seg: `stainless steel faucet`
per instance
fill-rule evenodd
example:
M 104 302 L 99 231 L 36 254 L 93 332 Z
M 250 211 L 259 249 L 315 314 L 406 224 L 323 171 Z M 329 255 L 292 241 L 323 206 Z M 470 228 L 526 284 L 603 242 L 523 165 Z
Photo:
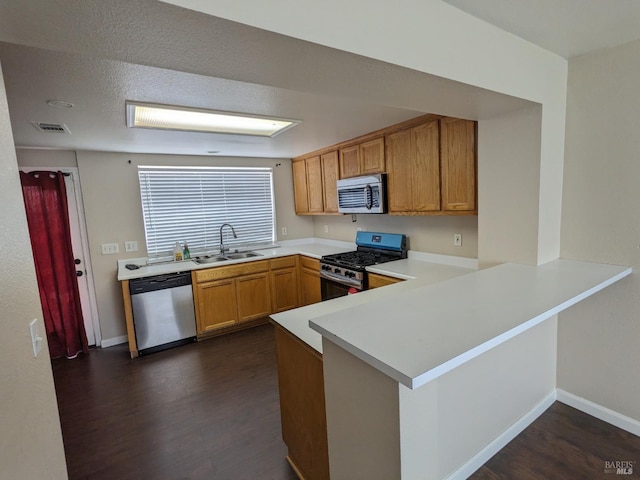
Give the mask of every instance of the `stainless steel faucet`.
M 232 229 L 233 237 L 237 239 L 237 235 L 233 227 L 229 223 L 225 223 L 221 225 L 220 230 L 220 254 L 224 254 L 227 249 L 225 249 L 223 239 L 223 229 L 226 225 L 227 226 Z

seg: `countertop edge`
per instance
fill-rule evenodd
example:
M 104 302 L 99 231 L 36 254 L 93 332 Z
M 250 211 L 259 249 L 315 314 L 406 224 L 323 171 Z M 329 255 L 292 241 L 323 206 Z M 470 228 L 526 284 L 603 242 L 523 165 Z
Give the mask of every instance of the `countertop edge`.
M 473 347 L 438 365 L 417 375 L 412 376 L 402 372 L 335 334 L 312 319 L 309 320 L 309 327 L 322 335 L 322 336 L 393 379 L 411 389 L 416 389 L 432 381 L 457 367 L 490 350 L 539 324 L 584 299 L 613 284 L 632 273 L 632 267 L 620 267 L 625 269 L 578 294 L 571 297 L 557 305 L 482 343 Z

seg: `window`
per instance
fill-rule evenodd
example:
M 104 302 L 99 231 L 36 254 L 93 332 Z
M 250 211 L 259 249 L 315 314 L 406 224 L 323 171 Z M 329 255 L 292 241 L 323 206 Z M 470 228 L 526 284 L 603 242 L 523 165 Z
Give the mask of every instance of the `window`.
M 148 257 L 169 256 L 176 242 L 187 242 L 191 251 L 214 250 L 220 246 L 220 226 L 226 222 L 233 226 L 238 238 L 234 239 L 230 228 L 224 228 L 224 245 L 235 246 L 260 243 L 273 243 L 275 239 L 272 168 L 182 167 L 168 167 L 140 166 L 138 170 L 145 229 Z

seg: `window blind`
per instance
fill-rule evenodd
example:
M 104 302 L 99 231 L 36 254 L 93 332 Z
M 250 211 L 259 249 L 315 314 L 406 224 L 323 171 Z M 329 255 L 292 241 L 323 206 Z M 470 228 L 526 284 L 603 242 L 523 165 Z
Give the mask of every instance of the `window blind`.
M 191 251 L 213 250 L 219 248 L 221 224 L 228 223 L 233 226 L 238 238 L 234 239 L 230 229 L 225 227 L 223 232 L 224 244 L 231 247 L 255 243 L 270 243 L 275 240 L 272 168 L 180 167 L 161 167 L 139 166 L 138 170 L 148 256 L 155 257 L 170 255 L 176 242 L 187 242 Z

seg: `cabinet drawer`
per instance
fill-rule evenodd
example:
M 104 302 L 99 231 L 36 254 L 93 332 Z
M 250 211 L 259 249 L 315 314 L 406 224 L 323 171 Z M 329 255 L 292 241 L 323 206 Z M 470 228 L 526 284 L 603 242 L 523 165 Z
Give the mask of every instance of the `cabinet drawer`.
M 262 260 L 258 261 L 253 261 L 234 265 L 217 267 L 195 272 L 196 283 L 208 281 L 257 273 L 265 272 L 269 270 L 269 260 Z
M 320 265 L 320 263 L 318 259 L 313 258 L 305 256 L 300 256 L 301 262 L 301 267 L 319 271 Z
M 295 267 L 296 265 L 296 261 L 295 256 L 289 256 L 285 257 L 277 258 L 271 260 L 271 269 L 273 270 L 277 269 Z

